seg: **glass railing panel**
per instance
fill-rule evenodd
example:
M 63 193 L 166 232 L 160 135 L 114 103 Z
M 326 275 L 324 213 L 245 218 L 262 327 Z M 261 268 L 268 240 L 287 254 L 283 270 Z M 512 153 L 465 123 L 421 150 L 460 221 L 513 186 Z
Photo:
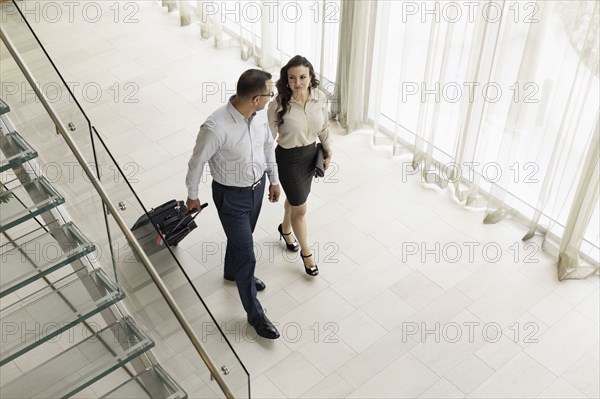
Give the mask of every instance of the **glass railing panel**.
M 109 227 L 113 247 L 118 254 L 115 261 L 120 286 L 127 294 L 128 308 L 136 319 L 147 328 L 156 344 L 156 352 L 161 364 L 178 357 L 184 356 L 193 366 L 193 377 L 188 374 L 174 377 L 186 392 L 193 398 L 195 390 L 202 389 L 210 392 L 216 397 L 223 397 L 223 394 L 215 381 L 211 380 L 211 374 L 185 334 L 141 262 L 135 254 L 114 220 L 109 218 Z M 191 325 L 193 330 L 210 358 L 214 361 L 217 370 L 231 391 L 241 398 L 249 396 L 249 374 L 244 366 L 191 282 L 186 276 L 184 270 L 172 251 L 160 244 L 159 250 L 147 248 L 147 255 L 163 280 L 168 285 L 169 291 Z M 112 174 L 109 179 L 103 179 L 102 184 L 114 205 L 119 204 L 119 215 L 131 229 L 145 212 L 136 194 L 121 174 L 116 179 Z M 99 141 L 96 145 L 96 158 L 102 170 L 120 171 L 103 145 Z M 144 240 L 144 246 L 158 245 L 157 240 Z M 177 350 L 173 350 L 169 344 L 178 341 Z M 157 237 L 158 233 L 155 229 L 150 235 Z M 201 224 L 202 214 L 195 220 Z M 155 207 L 161 204 L 151 204 Z
M 50 339 L 73 326 L 121 300 L 123 296 L 100 269 L 98 269 L 80 277 L 76 274 L 72 274 L 2 310 L 2 315 L 0 323 L 4 331 L 29 332 L 26 334 L 4 334 L 0 344 L 0 366 Z
M 45 114 L 45 111 L 40 101 L 10 103 L 11 110 L 6 116 L 13 125 L 33 148 L 42 149 L 39 153 L 37 158 L 24 164 L 18 169 L 16 174 L 11 170 L 3 172 L 15 181 L 24 180 L 41 176 L 60 192 L 64 205 L 58 209 L 54 216 L 63 222 L 76 221 L 78 228 L 98 250 L 90 258 L 108 274 L 110 279 L 118 285 L 117 277 L 114 270 L 105 217 L 106 212 L 104 204 L 78 160 L 70 150 L 62 136 L 56 134 L 56 128 L 51 119 L 47 117 L 38 119 L 34 124 L 29 120 L 29 115 Z M 5 214 L 4 207 L 13 207 L 19 203 L 11 200 L 6 204 L 2 203 L 2 219 Z M 96 171 L 92 153 L 86 163 L 91 166 L 93 175 Z M 4 198 L 8 193 L 2 193 L 0 198 Z M 10 227 L 20 223 L 16 221 Z M 90 140 L 89 134 L 85 139 Z
M 63 203 L 64 199 L 45 177 L 40 177 L 7 191 L 0 192 L 0 196 L 3 200 L 0 203 L 0 233 L 27 220 L 43 213 Z
M 0 298 L 90 253 L 94 251 L 95 247 L 79 230 L 73 223 L 62 224 L 49 231 L 44 230 L 42 234 L 18 246 L 0 253 L 0 273 L 2 277 L 0 285 Z
M 125 318 L 95 333 L 88 338 L 40 365 L 26 374 L 14 380 L 2 387 L 2 397 L 11 398 L 60 398 L 69 397 L 84 389 L 108 374 L 145 352 L 153 346 L 153 342 L 139 329 L 132 319 Z
M 36 38 L 19 12 L 22 7 L 26 8 L 31 5 L 20 2 L 5 2 L 0 5 L 3 28 L 27 66 L 33 76 L 35 83 L 51 105 L 64 125 L 68 127 L 68 131 L 88 160 L 93 160 L 93 152 L 90 139 L 90 123 L 76 101 L 67 88 L 69 80 L 68 76 L 63 76 L 57 71 L 47 57 L 52 57 L 51 53 L 46 54 Z M 2 99 L 10 106 L 12 114 L 19 114 L 22 119 L 27 120 L 26 128 L 29 134 L 35 132 L 42 137 L 46 136 L 47 131 L 38 131 L 37 126 L 49 119 L 48 114 L 42 109 L 35 107 L 31 110 L 20 107 L 16 110 L 13 104 L 18 103 L 26 106 L 41 102 L 35 95 L 31 85 L 17 67 L 11 56 L 4 51 L 2 55 L 2 71 L 0 77 L 3 83 L 5 98 Z M 69 12 L 68 7 L 57 2 L 54 6 L 63 7 L 61 12 Z M 25 114 L 21 112 L 26 112 L 28 118 L 22 118 Z
M 115 233 L 112 233 L 113 245 L 119 248 L 119 255 L 116 260 L 121 288 L 127 294 L 128 308 L 134 318 L 147 328 L 150 335 L 156 343 L 155 355 L 161 364 L 183 361 L 191 366 L 182 374 L 177 374 L 178 369 L 173 376 L 192 398 L 199 388 L 203 392 L 211 392 L 212 397 L 224 397 L 217 383 L 211 379 L 211 375 L 204 362 L 181 327 L 166 301 L 152 281 L 142 263 L 138 261 L 124 237 L 119 238 L 115 223 Z M 167 282 L 170 293 L 192 327 L 202 346 L 215 365 L 231 392 L 241 391 L 247 393 L 236 397 L 247 397 L 249 378 L 247 371 L 220 330 L 219 326 L 187 280 L 175 259 L 171 257 L 167 250 L 151 255 L 149 260 L 154 264 L 163 281 Z
M 183 390 L 160 366 L 156 365 L 140 373 L 109 392 L 101 397 L 101 399 L 187 399 L 187 394 Z
M 0 134 L 0 172 L 3 172 L 7 170 L 18 166 L 27 161 L 37 157 L 37 153 L 16 131 L 5 135 Z
M 114 268 L 104 268 L 111 280 L 124 288 L 128 296 L 127 309 L 146 326 L 150 329 L 150 333 L 161 342 L 176 339 L 185 342 L 180 353 L 174 353 L 167 344 L 157 346 L 159 361 L 163 362 L 175 356 L 184 356 L 194 367 L 194 376 L 174 374 L 172 370 L 168 370 L 177 380 L 184 379 L 187 383 L 205 381 L 215 396 L 223 396 L 215 382 L 210 380 L 208 369 L 185 335 L 180 339 L 181 327 L 146 271 L 134 254 L 117 224 L 105 211 L 103 205 L 90 187 L 80 168 L 74 162 L 74 158 L 60 136 L 55 136 L 55 127 L 18 69 L 6 54 L 6 49 L 0 44 L 0 54 L 3 58 L 3 67 L 0 76 L 3 82 L 11 82 L 31 93 L 23 98 L 17 94 L 6 100 L 11 108 L 10 116 L 19 120 L 18 130 L 34 148 L 44 148 L 44 155 L 48 151 L 52 154 L 41 156 L 40 167 L 42 171 L 54 162 L 62 174 L 51 182 L 56 185 L 67 200 L 65 220 L 75 220 L 80 229 L 88 235 L 97 249 L 97 261 L 102 265 L 109 264 Z M 108 192 L 112 202 L 117 208 L 129 227 L 145 212 L 136 195 L 125 182 L 125 176 L 98 141 L 99 136 L 95 135 L 92 143 L 88 129 L 88 120 L 63 86 L 55 91 L 48 91 L 46 97 L 61 93 L 50 101 L 62 122 L 68 125 L 66 129 L 95 171 L 100 170 L 101 183 Z M 159 273 L 179 288 L 173 292 L 175 299 L 189 320 L 196 323 L 202 320 L 206 324 L 196 325 L 196 335 L 203 337 L 203 328 L 209 324 L 218 333 L 206 338 L 202 343 L 210 356 L 220 359 L 219 370 L 224 366 L 226 371 L 219 372 L 233 391 L 248 391 L 249 381 L 248 373 L 196 291 L 184 274 L 180 264 L 167 249 L 154 254 L 151 259 Z M 19 15 L 11 13 L 3 25 L 9 36 L 15 40 L 19 51 L 24 57 L 38 84 L 60 85 L 61 79 L 48 60 L 32 34 L 25 28 Z M 157 316 L 156 309 L 164 311 Z M 96 153 L 92 151 L 95 144 Z

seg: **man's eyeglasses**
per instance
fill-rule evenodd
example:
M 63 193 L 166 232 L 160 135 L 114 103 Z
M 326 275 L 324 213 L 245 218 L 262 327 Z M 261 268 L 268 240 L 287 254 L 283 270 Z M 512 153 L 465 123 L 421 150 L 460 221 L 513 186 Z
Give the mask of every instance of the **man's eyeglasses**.
M 255 95 L 253 98 L 253 99 L 257 97 L 264 96 L 269 96 L 267 97 L 273 98 L 274 96 L 274 92 L 269 93 L 271 94 L 263 94 Z

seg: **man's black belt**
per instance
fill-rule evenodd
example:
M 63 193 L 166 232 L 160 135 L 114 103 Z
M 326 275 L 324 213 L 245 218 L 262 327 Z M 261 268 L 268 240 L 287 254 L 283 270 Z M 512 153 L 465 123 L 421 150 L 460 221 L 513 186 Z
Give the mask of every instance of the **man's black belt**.
M 214 183 L 224 190 L 229 191 L 240 191 L 253 190 L 259 186 L 263 180 L 264 174 L 263 175 L 259 180 L 258 180 L 250 186 L 243 187 L 233 186 L 229 186 L 221 184 L 216 181 L 214 181 Z

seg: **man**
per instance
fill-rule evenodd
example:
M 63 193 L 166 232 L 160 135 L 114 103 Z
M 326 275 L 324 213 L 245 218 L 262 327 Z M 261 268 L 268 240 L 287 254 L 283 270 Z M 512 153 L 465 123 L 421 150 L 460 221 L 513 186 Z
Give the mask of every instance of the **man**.
M 271 339 L 279 338 L 279 332 L 267 318 L 257 298 L 257 291 L 265 290 L 265 284 L 254 275 L 256 261 L 254 252 L 252 235 L 260 212 L 265 186 L 265 173 L 269 178 L 269 202 L 277 202 L 280 196 L 280 189 L 275 160 L 274 149 L 275 144 L 269 129 L 266 112 L 261 112 L 272 97 L 273 82 L 269 73 L 251 68 L 241 75 L 237 84 L 236 95 L 224 106 L 214 112 L 201 127 L 188 167 L 186 182 L 188 193 L 187 206 L 189 210 L 201 209 L 198 197 L 198 187 L 204 166 L 208 161 L 213 179 L 212 186 L 213 199 L 227 239 L 227 244 L 224 265 L 224 279 L 235 282 L 249 322 L 260 336 Z

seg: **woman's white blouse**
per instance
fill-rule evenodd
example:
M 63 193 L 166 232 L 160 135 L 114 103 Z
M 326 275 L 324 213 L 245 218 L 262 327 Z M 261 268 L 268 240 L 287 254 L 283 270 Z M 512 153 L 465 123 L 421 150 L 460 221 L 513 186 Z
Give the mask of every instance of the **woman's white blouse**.
M 331 146 L 329 133 L 328 112 L 328 102 L 327 98 L 323 92 L 317 89 L 312 89 L 308 99 L 304 108 L 292 98 L 289 103 L 290 108 L 287 113 L 283 116 L 283 124 L 279 126 L 276 125 L 277 114 L 282 108 L 273 100 L 268 107 L 268 118 L 271 131 L 279 146 L 288 149 L 301 146 L 305 146 L 315 142 L 318 137 L 326 152 L 330 152 Z

